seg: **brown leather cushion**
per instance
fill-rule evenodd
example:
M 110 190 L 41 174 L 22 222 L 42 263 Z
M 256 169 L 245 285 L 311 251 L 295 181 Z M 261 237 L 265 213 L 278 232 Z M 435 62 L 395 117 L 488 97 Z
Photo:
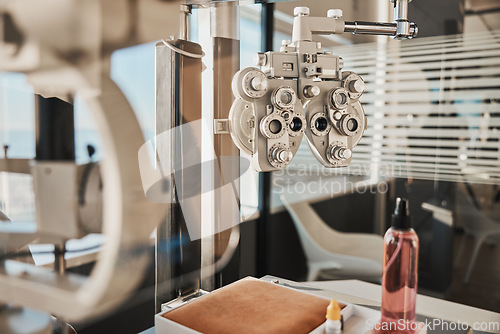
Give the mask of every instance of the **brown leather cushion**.
M 271 283 L 252 278 L 246 278 L 219 289 L 199 299 L 179 307 L 163 315 L 166 318 L 200 332 L 208 334 L 224 334 L 277 333 L 281 334 L 290 333 L 309 333 L 325 321 L 326 309 L 329 304 L 328 300 L 297 291 Z

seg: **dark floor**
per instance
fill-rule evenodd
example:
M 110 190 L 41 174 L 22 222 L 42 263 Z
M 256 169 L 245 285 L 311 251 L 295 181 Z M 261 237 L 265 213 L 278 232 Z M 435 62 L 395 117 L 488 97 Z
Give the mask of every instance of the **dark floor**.
M 484 243 L 481 248 L 468 283 L 463 282 L 471 255 L 473 243 L 473 238 L 468 236 L 466 246 L 459 262 L 454 268 L 453 279 L 450 288 L 445 297 L 447 299 L 456 302 L 500 313 L 500 244 L 493 245 Z M 456 258 L 463 233 L 456 233 L 455 246 L 454 254 Z

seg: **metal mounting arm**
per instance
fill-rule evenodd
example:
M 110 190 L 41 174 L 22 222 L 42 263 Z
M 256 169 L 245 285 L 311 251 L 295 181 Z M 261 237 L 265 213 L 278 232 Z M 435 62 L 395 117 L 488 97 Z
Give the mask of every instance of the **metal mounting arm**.
M 410 39 L 416 36 L 418 32 L 418 28 L 416 24 L 408 21 L 408 4 L 412 0 L 390 0 L 394 5 L 394 22 L 390 23 L 378 22 L 366 22 L 356 21 L 350 22 L 342 20 L 342 11 L 338 9 L 332 9 L 328 11 L 327 17 L 313 17 L 309 16 L 309 8 L 305 7 L 296 7 L 294 13 L 295 16 L 293 28 L 293 42 L 302 41 L 312 41 L 312 36 L 317 35 L 340 34 L 346 32 L 350 32 L 354 34 L 377 35 L 382 35 L 391 36 L 396 39 Z
M 377 35 L 383 35 L 392 36 L 396 39 L 408 39 L 412 38 L 416 36 L 418 32 L 418 26 L 414 23 L 409 23 L 409 32 L 404 34 L 398 30 L 398 23 L 390 23 L 368 22 L 357 21 L 349 22 L 346 21 L 344 27 L 344 32 L 349 32 L 354 34 Z
M 408 19 L 408 4 L 413 0 L 390 0 L 394 5 L 394 22 L 396 25 L 396 33 L 393 38 L 400 39 L 412 38 L 416 36 L 418 32 L 418 28 L 414 23 L 410 23 Z

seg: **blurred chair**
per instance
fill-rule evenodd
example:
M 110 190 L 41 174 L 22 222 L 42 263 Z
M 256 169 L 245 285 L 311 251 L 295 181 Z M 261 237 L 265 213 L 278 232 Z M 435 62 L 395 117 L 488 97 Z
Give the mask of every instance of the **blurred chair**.
M 326 279 L 355 278 L 376 282 L 380 282 L 382 274 L 383 252 L 383 238 L 379 235 L 359 233 L 344 233 L 336 231 L 329 226 L 321 219 L 310 205 L 306 202 L 291 203 L 283 194 L 281 200 L 291 217 L 297 230 L 307 260 L 308 272 L 307 281 L 313 281 L 320 277 Z
M 420 260 L 424 261 L 420 267 L 425 268 L 422 272 L 424 281 L 427 281 L 426 286 L 432 290 L 441 291 L 446 291 L 449 287 L 453 280 L 453 250 L 455 231 L 455 227 L 454 210 L 444 201 L 434 198 L 422 203 L 421 206 L 423 210 L 431 212 L 433 217 L 431 226 L 426 226 L 426 228 L 419 227 L 420 249 Z
M 500 221 L 499 217 L 494 217 L 486 212 L 477 208 L 472 201 L 463 184 L 459 184 L 456 199 L 456 215 L 462 219 L 465 233 L 462 238 L 455 264 L 458 264 L 464 250 L 467 236 L 472 236 L 474 239 L 474 243 L 471 256 L 464 280 L 464 284 L 468 282 L 480 249 L 482 244 L 486 241 L 490 243 L 500 243 Z

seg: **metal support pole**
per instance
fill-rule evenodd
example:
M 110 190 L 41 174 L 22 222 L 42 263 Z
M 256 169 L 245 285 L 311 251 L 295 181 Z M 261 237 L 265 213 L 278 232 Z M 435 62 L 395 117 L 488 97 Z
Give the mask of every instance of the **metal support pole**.
M 268 262 L 269 252 L 268 248 L 270 211 L 271 189 L 271 172 L 259 173 L 259 190 L 258 207 L 260 215 L 258 220 L 257 229 L 257 277 L 265 276 L 268 272 L 269 260 Z M 263 52 L 273 50 L 274 32 L 274 3 L 262 3 L 261 20 L 261 46 Z
M 65 257 L 66 247 L 64 242 L 60 245 L 54 245 L 54 269 L 60 276 L 64 276 L 66 272 L 66 264 Z M 67 325 L 65 321 L 59 317 L 56 317 L 54 324 L 53 334 L 67 334 L 68 330 Z
M 189 24 L 189 19 L 192 12 L 192 10 L 191 6 L 187 5 L 181 5 L 181 11 L 180 30 L 179 39 L 185 40 L 189 40 L 189 28 L 188 30 Z
M 190 190 L 201 193 L 201 185 L 190 184 L 190 178 L 199 179 L 201 175 L 201 165 L 184 167 L 184 155 L 195 151 L 199 143 L 192 143 L 202 137 L 200 133 L 192 133 L 193 138 L 188 137 L 179 129 L 189 122 L 201 120 L 201 82 L 202 64 L 201 59 L 187 56 L 177 51 L 201 55 L 201 46 L 185 39 L 189 37 L 188 18 L 191 8 L 183 5 L 181 9 L 181 17 L 180 39 L 171 42 L 173 47 L 168 47 L 161 42 L 156 45 L 156 153 L 160 165 L 167 170 L 175 171 L 173 176 L 162 181 L 171 197 L 166 206 L 166 218 L 157 229 L 155 257 L 156 264 L 155 283 L 155 294 L 156 312 L 161 312 L 163 304 L 177 297 L 184 297 L 198 291 L 200 287 L 199 273 L 201 265 L 201 240 L 191 240 L 188 234 L 185 214 L 182 210 L 180 202 L 186 199 L 185 194 Z M 191 209 L 196 212 L 201 212 L 201 203 L 192 203 Z M 191 221 L 192 226 L 200 223 Z
M 65 243 L 60 244 L 62 245 L 55 245 L 54 248 L 54 257 L 55 255 L 54 262 L 54 271 L 58 272 L 60 276 L 64 275 L 66 271 L 66 265 L 65 256 L 66 248 Z
M 231 89 L 232 78 L 239 69 L 240 56 L 239 25 L 239 4 L 236 2 L 215 3 L 211 8 L 211 33 L 213 44 L 213 101 L 214 105 L 213 112 L 214 119 L 227 119 L 234 99 L 233 95 L 229 93 Z M 221 185 L 227 182 L 234 182 L 234 193 L 230 195 L 239 197 L 239 182 L 234 180 L 238 180 L 240 175 L 239 151 L 229 135 L 214 135 L 214 147 L 215 157 L 220 169 L 213 174 L 214 180 L 221 180 Z M 240 212 L 239 203 L 235 204 L 227 194 L 214 193 L 214 213 L 213 222 L 215 230 L 219 231 L 224 230 L 220 227 L 225 226 L 225 221 L 240 222 Z M 214 234 L 213 243 L 213 262 L 221 257 L 226 250 L 232 230 L 230 229 Z M 213 282 L 207 280 L 203 285 L 205 289 L 221 287 L 224 283 L 222 273 L 215 275 Z
M 76 156 L 75 149 L 74 104 L 62 100 L 58 98 L 45 98 L 36 94 L 36 106 L 35 110 L 36 116 L 36 160 L 43 161 L 75 161 Z M 54 245 L 54 269 L 60 276 L 64 276 L 66 269 L 65 255 L 66 249 L 64 242 L 59 245 Z M 57 317 L 54 324 L 53 333 L 58 334 L 67 334 L 67 323 L 62 319 Z

